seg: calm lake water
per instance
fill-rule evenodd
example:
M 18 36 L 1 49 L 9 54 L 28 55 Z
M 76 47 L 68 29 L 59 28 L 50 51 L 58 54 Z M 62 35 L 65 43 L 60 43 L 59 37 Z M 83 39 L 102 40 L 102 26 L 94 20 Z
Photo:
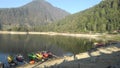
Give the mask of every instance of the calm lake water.
M 39 35 L 4 35 L 0 34 L 0 61 L 5 62 L 6 62 L 6 58 L 10 53 L 10 55 L 13 54 L 13 55 L 18 54 L 23 54 L 27 59 L 27 54 L 32 52 L 43 51 L 50 51 L 54 54 L 58 56 L 63 56 L 64 54 L 71 53 L 76 54 L 82 52 L 84 52 L 90 49 L 91 47 L 92 49 L 93 41 L 95 40 L 80 38 L 71 37 L 59 36 L 55 36 Z

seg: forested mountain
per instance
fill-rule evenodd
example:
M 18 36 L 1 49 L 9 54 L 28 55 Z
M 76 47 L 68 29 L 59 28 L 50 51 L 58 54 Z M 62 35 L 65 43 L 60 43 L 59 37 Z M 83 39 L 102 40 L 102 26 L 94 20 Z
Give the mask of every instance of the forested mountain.
M 0 29 L 3 30 L 8 30 L 25 31 L 47 31 L 64 32 L 80 33 L 82 32 L 86 33 L 91 32 L 112 32 L 118 30 L 120 31 L 120 0 L 103 0 L 98 4 L 91 8 L 85 10 L 81 12 L 80 12 L 70 15 L 66 12 L 62 10 L 52 6 L 52 5 L 43 0 L 33 0 L 32 2 L 28 4 L 18 8 L 2 9 L 0 9 Z M 56 21 L 59 20 L 61 21 Z M 53 22 L 55 23 L 50 23 Z M 67 16 L 68 15 L 70 16 Z M 66 16 L 68 17 L 65 17 Z M 62 19 L 63 18 L 65 19 Z M 61 19 L 63 20 L 60 20 Z
M 0 11 L 0 30 L 15 30 L 20 31 L 31 30 L 35 30 L 33 29 L 38 27 L 36 26 L 47 24 L 61 19 L 68 15 L 69 15 L 69 13 L 59 8 L 53 6 L 44 0 L 33 0 L 33 1 L 23 6 L 16 8 L 1 8 Z
M 75 32 L 73 33 L 78 32 L 76 33 L 81 32 L 112 32 L 116 30 L 120 30 L 120 0 L 104 0 L 102 1 L 97 5 L 91 8 L 85 10 L 81 12 L 79 12 L 75 14 L 69 16 L 62 20 L 61 20 L 56 23 L 52 24 L 49 24 L 51 25 L 46 27 L 50 28 L 45 30 L 47 31 L 49 31 L 53 30 L 51 31 L 66 32 Z

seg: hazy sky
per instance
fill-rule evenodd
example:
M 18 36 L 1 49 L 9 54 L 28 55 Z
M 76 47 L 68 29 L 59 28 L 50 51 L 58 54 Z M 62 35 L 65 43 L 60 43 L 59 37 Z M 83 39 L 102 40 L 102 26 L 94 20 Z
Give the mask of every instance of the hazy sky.
M 45 0 L 47 1 L 53 5 L 57 7 L 65 10 L 71 13 L 73 13 L 81 11 L 93 6 L 99 3 L 101 0 Z M 18 7 L 26 4 L 27 3 L 31 2 L 33 0 L 0 0 L 0 8 L 5 8 Z

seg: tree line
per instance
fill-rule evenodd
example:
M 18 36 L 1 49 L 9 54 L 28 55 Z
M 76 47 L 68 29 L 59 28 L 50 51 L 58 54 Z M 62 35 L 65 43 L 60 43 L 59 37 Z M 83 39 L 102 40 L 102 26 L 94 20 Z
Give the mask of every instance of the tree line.
M 102 1 L 97 5 L 91 8 L 85 10 L 81 12 L 76 13 L 72 15 L 70 15 L 61 20 L 51 23 L 47 24 L 39 25 L 27 26 L 22 25 L 18 27 L 18 26 L 16 27 L 14 27 L 10 30 L 25 31 L 48 31 L 63 32 L 81 33 L 83 32 L 84 33 L 94 32 L 97 33 L 95 32 L 103 33 L 107 32 L 111 33 L 109 32 L 119 31 L 120 29 L 120 18 L 119 20 L 120 14 L 120 0 L 105 0 L 103 1 Z

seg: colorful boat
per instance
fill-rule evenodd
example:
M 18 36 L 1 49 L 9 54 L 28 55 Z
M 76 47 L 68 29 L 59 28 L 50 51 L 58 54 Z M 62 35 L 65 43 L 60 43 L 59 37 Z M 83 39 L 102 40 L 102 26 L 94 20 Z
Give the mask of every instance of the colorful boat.
M 17 64 L 17 62 L 15 62 L 14 57 L 10 55 L 7 57 L 8 64 L 9 62 L 10 67 L 16 66 Z
M 30 53 L 29 55 L 28 53 L 28 58 L 31 60 L 35 60 L 37 56 L 36 57 L 35 53 Z
M 18 62 L 23 62 L 24 61 L 24 57 L 20 54 L 17 54 L 19 55 L 15 55 L 17 56 L 15 57 Z

